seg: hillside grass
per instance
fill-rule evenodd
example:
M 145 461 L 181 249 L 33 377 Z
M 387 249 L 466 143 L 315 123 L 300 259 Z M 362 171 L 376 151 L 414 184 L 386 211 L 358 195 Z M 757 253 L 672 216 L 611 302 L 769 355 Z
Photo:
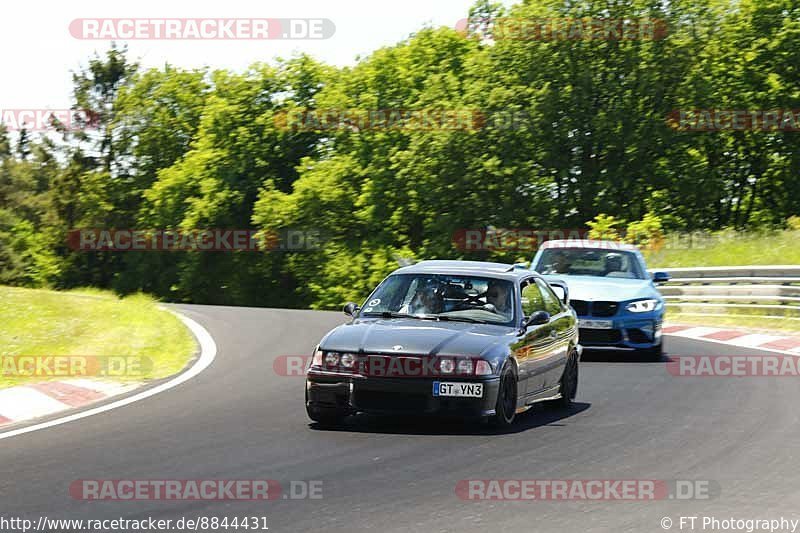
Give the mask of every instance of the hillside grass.
M 785 230 L 783 231 L 744 233 L 726 231 L 704 234 L 698 234 L 693 237 L 672 235 L 665 238 L 665 247 L 658 251 L 643 250 L 649 268 L 723 266 L 770 265 L 800 265 L 800 230 Z
M 740 329 L 750 331 L 754 333 L 775 333 L 781 335 L 800 336 L 800 320 L 793 320 L 782 318 L 767 318 L 756 315 L 728 314 L 724 316 L 720 316 L 697 313 L 688 314 L 670 311 L 668 304 L 667 309 L 666 320 L 667 324 L 679 324 Z
M 658 252 L 643 250 L 649 268 L 732 266 L 765 265 L 800 265 L 800 230 L 785 230 L 744 233 L 726 231 L 697 235 L 691 238 L 687 236 L 668 236 L 665 241 L 667 245 Z M 677 304 L 667 310 L 667 321 L 677 323 L 739 328 L 759 332 L 773 332 L 800 335 L 800 320 L 794 320 L 759 316 L 769 314 L 780 314 L 773 310 L 765 311 L 756 309 L 730 310 L 723 316 L 713 316 L 725 312 L 721 309 L 716 309 L 712 312 L 680 313 Z
M 20 356 L 89 356 L 101 358 L 114 357 L 118 362 L 123 357 L 132 357 L 124 361 L 139 361 L 138 367 L 128 364 L 131 371 L 123 371 L 104 376 L 119 381 L 145 381 L 167 377 L 182 370 L 196 352 L 196 343 L 191 333 L 175 315 L 159 307 L 153 298 L 137 294 L 122 299 L 110 292 L 90 289 L 63 292 L 0 286 L 0 352 L 5 366 L 11 364 L 10 358 Z M 56 378 L 44 375 L 22 376 L 12 366 L 0 367 L 0 388 Z M 74 377 L 96 377 L 79 375 Z

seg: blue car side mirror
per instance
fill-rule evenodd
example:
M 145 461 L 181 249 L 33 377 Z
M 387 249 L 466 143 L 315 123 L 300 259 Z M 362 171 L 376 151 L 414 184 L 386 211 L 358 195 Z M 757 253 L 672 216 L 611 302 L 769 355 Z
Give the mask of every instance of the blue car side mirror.
M 652 276 L 653 282 L 657 284 L 661 283 L 665 283 L 669 281 L 671 279 L 670 275 L 666 272 L 660 271 L 662 272 L 654 272 Z

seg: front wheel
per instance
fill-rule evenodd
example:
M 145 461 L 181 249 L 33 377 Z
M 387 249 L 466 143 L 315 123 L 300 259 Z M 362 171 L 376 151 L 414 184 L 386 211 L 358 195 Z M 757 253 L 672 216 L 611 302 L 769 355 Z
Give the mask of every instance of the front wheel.
M 335 427 L 341 424 L 348 413 L 341 409 L 334 407 L 321 407 L 309 405 L 308 390 L 306 390 L 305 395 L 306 409 L 308 417 L 313 421 L 324 427 Z
M 501 374 L 495 410 L 495 414 L 490 417 L 490 421 L 491 425 L 497 428 L 509 428 L 514 422 L 516 414 L 517 394 L 517 378 L 509 364 L 504 368 Z
M 657 362 L 661 360 L 663 357 L 664 352 L 663 347 L 663 339 L 658 345 L 653 347 L 641 350 L 642 355 L 648 360 Z
M 341 410 L 334 408 L 323 408 L 307 407 L 307 416 L 313 421 L 324 427 L 335 427 L 341 424 L 347 414 Z
M 578 386 L 578 354 L 574 349 L 568 357 L 560 382 L 559 392 L 561 397 L 554 402 L 557 407 L 569 407 L 572 403 L 576 395 Z

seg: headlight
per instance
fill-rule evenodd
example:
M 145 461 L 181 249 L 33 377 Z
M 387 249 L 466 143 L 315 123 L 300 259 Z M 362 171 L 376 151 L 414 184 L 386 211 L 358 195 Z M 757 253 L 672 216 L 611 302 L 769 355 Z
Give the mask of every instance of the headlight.
M 460 359 L 457 365 L 457 370 L 458 374 L 463 375 L 472 375 L 473 371 L 473 361 L 470 359 Z
M 333 367 L 338 366 L 339 362 L 339 354 L 335 352 L 328 352 L 325 356 L 324 360 L 326 366 Z
M 659 300 L 653 299 L 646 299 L 629 303 L 626 308 L 629 312 L 638 313 L 647 312 L 655 310 L 660 307 L 661 303 Z
M 492 375 L 492 370 L 491 365 L 487 361 L 481 360 L 477 360 L 475 370 L 475 375 L 479 376 L 486 375 Z
M 317 348 L 314 353 L 312 358 L 311 365 L 309 366 L 314 366 L 318 367 L 322 365 L 323 363 L 323 352 L 321 349 Z
M 449 374 L 453 372 L 455 368 L 455 362 L 451 359 L 442 359 L 439 363 L 439 368 L 441 372 L 445 374 Z
M 340 359 L 340 363 L 343 368 L 352 368 L 355 363 L 356 358 L 354 354 L 346 353 L 341 355 Z

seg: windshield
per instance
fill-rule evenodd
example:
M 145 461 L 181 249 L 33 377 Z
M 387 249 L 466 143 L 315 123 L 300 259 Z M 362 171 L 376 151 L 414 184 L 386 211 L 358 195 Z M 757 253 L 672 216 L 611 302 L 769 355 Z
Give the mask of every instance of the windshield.
M 639 267 L 637 259 L 634 253 L 625 251 L 576 248 L 554 248 L 543 251 L 535 268 L 536 271 L 542 274 L 551 274 L 593 276 L 616 278 L 645 279 L 644 274 Z
M 374 291 L 361 311 L 361 316 L 385 315 L 410 316 L 416 318 L 432 318 L 442 320 L 455 320 L 510 325 L 514 322 L 513 285 L 511 281 L 490 278 L 424 274 L 397 274 L 389 277 Z

